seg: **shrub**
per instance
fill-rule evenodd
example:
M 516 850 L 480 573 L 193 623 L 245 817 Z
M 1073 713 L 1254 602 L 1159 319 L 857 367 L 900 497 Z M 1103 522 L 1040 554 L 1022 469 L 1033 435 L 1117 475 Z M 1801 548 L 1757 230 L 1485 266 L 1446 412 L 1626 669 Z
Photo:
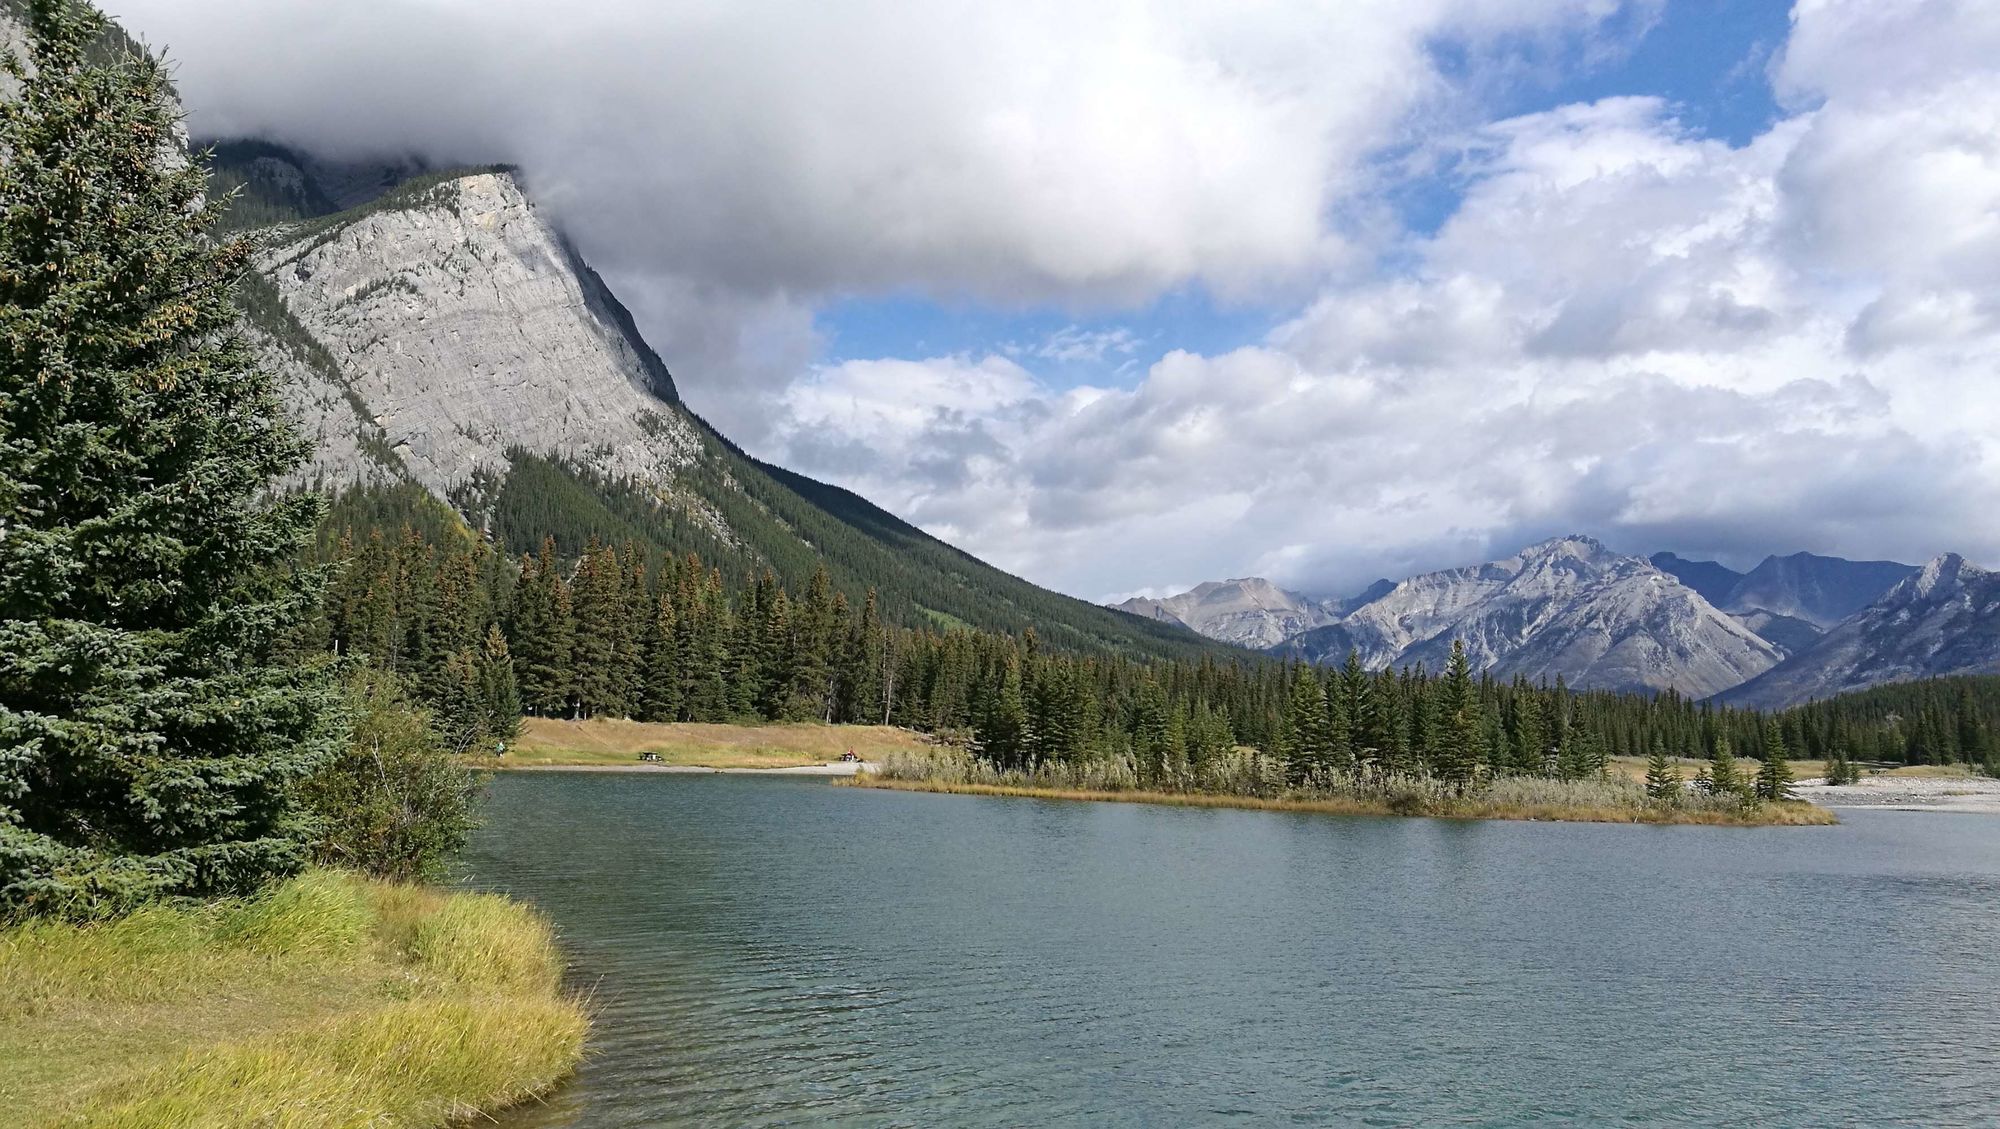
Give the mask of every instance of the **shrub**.
M 415 706 L 396 675 L 362 668 L 351 675 L 348 703 L 353 726 L 351 742 L 344 752 L 307 781 L 304 796 L 321 829 L 313 845 L 314 858 L 322 864 L 355 869 L 386 878 L 405 881 L 437 876 L 461 847 L 475 823 L 473 812 L 479 777 L 452 755 L 436 734 L 425 711 Z

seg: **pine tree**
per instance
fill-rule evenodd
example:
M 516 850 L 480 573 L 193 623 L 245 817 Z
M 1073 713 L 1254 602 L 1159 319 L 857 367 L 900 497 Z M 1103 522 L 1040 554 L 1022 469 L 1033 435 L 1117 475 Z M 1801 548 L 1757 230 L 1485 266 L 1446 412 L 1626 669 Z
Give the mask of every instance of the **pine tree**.
M 679 713 L 682 689 L 681 654 L 677 619 L 672 594 L 662 591 L 656 600 L 644 639 L 642 676 L 638 717 L 647 722 L 669 722 L 675 720 Z
M 322 510 L 318 496 L 270 497 L 270 484 L 300 463 L 305 448 L 284 422 L 274 383 L 234 332 L 233 282 L 249 265 L 250 245 L 205 238 L 226 202 L 205 199 L 205 172 L 180 156 L 167 74 L 141 53 L 86 57 L 103 21 L 82 4 L 36 0 L 29 61 L 9 52 L 3 66 L 19 91 L 0 111 L 0 419 L 0 913 L 116 911 L 157 895 L 242 892 L 302 866 L 310 833 L 295 790 L 341 743 L 335 688 L 324 670 L 278 662 L 287 634 L 311 619 L 321 580 L 291 567 Z
M 1439 698 L 1439 731 L 1436 736 L 1437 747 L 1433 757 L 1436 772 L 1440 779 L 1462 794 L 1472 783 L 1476 770 L 1484 727 L 1480 700 L 1470 676 L 1469 661 L 1462 640 L 1454 640 Z
M 523 556 L 520 564 L 521 576 L 516 588 L 512 642 L 517 658 L 516 670 L 524 706 L 528 712 L 545 717 L 562 717 L 568 712 L 572 680 L 573 625 L 567 585 L 560 574 L 552 538 L 545 538 L 537 556 Z
M 1681 778 L 1678 769 L 1670 760 L 1663 744 L 1656 744 L 1649 760 L 1645 781 L 1647 797 L 1657 801 L 1672 801 L 1678 799 L 1683 791 Z
M 1759 799 L 1767 801 L 1783 801 L 1792 799 L 1791 787 L 1793 776 L 1788 759 L 1788 750 L 1778 722 L 1774 717 L 1766 721 L 1762 763 L 1756 778 L 1755 793 Z
M 487 717 L 486 729 L 502 745 L 511 743 L 521 730 L 522 703 L 512 657 L 505 636 L 495 623 L 488 627 L 481 651 L 479 671 L 482 701 Z
M 1295 672 L 1291 692 L 1282 717 L 1281 736 L 1277 753 L 1285 769 L 1287 781 L 1294 786 L 1305 784 L 1328 767 L 1331 751 L 1325 693 L 1318 676 L 1312 667 L 1301 664 Z
M 1742 795 L 1745 789 L 1730 741 L 1726 735 L 1719 735 L 1709 768 L 1710 790 L 1717 795 Z

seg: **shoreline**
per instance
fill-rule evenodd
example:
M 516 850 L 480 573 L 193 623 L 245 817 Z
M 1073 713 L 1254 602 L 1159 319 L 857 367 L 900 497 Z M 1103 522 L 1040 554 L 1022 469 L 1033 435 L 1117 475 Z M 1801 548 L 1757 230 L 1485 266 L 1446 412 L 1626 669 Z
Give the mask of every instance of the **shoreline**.
M 535 908 L 500 895 L 371 879 L 344 871 L 313 869 L 250 898 L 149 907 L 130 917 L 88 924 L 33 919 L 0 931 L 0 980 L 10 989 L 0 1007 L 0 1056 L 11 1068 L 0 1084 L 6 1108 L 26 1124 L 171 1125 L 226 1109 L 244 1124 L 445 1126 L 485 1118 L 544 1097 L 567 1079 L 584 1056 L 590 1005 L 563 987 L 565 964 L 552 923 Z
M 515 773 L 522 772 L 567 772 L 629 774 L 682 774 L 777 775 L 823 777 L 852 777 L 865 772 L 872 773 L 880 768 L 875 763 L 864 762 L 837 762 L 768 768 L 657 764 L 638 762 L 626 764 L 486 764 L 481 766 L 485 771 Z
M 1835 825 L 1839 820 L 1827 808 L 1804 802 L 1765 806 L 1752 818 L 1730 811 L 1554 805 L 1515 805 L 1477 799 L 1450 801 L 1436 810 L 1400 810 L 1386 800 L 1343 798 L 1268 798 L 1206 793 L 1170 793 L 1135 791 L 1099 791 L 922 780 L 892 780 L 869 774 L 840 781 L 843 786 L 895 791 L 1088 802 L 1139 803 L 1166 806 L 1408 818 L 1421 817 L 1448 819 L 1742 827 Z
M 1915 811 L 1939 814 L 1975 814 L 2000 815 L 2000 779 L 1973 776 L 1905 777 L 1884 775 L 1866 777 L 1851 785 L 1830 786 L 1817 778 L 1800 781 L 1794 788 L 1800 798 L 1830 809 Z

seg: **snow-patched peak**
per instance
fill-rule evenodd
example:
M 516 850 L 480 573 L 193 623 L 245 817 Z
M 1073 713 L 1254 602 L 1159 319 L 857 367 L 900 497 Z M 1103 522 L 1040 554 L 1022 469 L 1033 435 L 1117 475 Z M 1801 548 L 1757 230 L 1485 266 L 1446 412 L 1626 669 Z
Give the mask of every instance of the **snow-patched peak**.
M 1968 570 L 1977 576 L 1985 571 L 1968 564 L 1960 554 L 1947 552 L 1922 565 L 1919 571 L 1892 590 L 1892 595 L 1900 595 L 1906 599 L 1931 600 L 1941 594 L 1954 591 L 1963 586 Z

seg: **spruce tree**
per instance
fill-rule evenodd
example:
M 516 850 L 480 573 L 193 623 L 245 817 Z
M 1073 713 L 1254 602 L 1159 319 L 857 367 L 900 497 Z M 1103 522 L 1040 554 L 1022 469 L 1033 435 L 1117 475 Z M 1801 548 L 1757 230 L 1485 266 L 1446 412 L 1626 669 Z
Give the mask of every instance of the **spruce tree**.
M 1648 762 L 1645 785 L 1648 798 L 1659 801 L 1671 801 L 1679 798 L 1682 791 L 1682 782 L 1677 768 L 1668 757 L 1663 744 L 1656 744 Z
M 205 237 L 226 202 L 205 199 L 206 174 L 179 151 L 176 113 L 163 67 L 140 52 L 87 53 L 104 22 L 83 4 L 36 0 L 28 60 L 10 51 L 0 65 L 19 89 L 0 111 L 0 423 L 0 913 L 117 911 L 158 895 L 240 893 L 302 866 L 311 832 L 295 791 L 341 744 L 335 688 L 323 669 L 279 662 L 287 634 L 312 617 L 320 579 L 291 567 L 322 511 L 318 496 L 270 497 L 272 483 L 299 465 L 306 449 L 285 423 L 274 383 L 234 331 L 233 285 L 249 264 L 251 247 Z
M 1788 751 L 1777 718 L 1771 718 L 1766 721 L 1762 764 L 1756 778 L 1755 792 L 1758 798 L 1767 801 L 1782 801 L 1792 799 L 1791 788 L 1793 776 L 1788 759 Z
M 1711 791 L 1718 795 L 1741 796 L 1745 790 L 1730 741 L 1726 735 L 1718 735 L 1709 770 Z
M 1438 710 L 1439 731 L 1434 737 L 1437 747 L 1433 758 L 1437 775 L 1462 795 L 1471 784 L 1476 771 L 1484 730 L 1481 703 L 1470 674 L 1469 661 L 1462 640 L 1454 641 L 1439 697 Z

